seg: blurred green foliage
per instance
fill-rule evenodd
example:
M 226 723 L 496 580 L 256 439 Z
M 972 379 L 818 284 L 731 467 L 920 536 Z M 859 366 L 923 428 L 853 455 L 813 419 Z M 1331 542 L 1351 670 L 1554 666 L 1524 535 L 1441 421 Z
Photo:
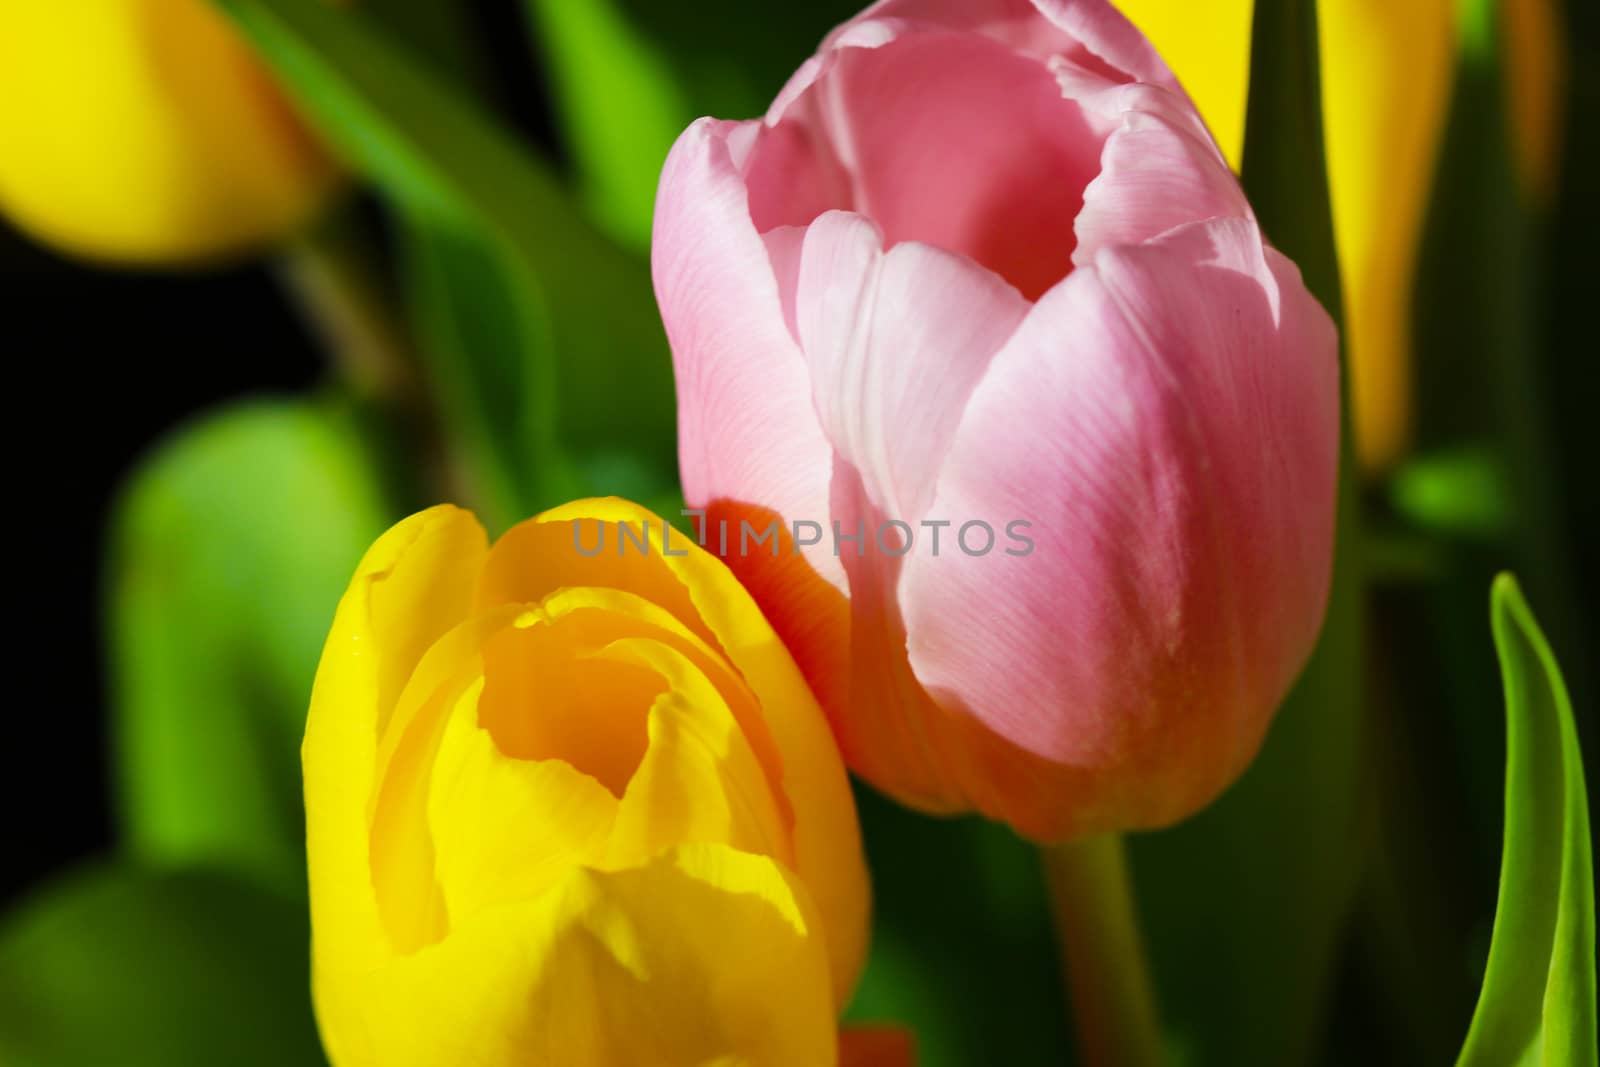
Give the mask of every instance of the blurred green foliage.
M 1072 1046 L 1042 874 L 1035 849 L 1001 826 L 973 818 L 937 821 L 905 809 L 864 787 L 856 793 L 873 881 L 875 920 L 871 958 L 846 1018 L 859 1022 L 892 1022 L 911 1027 L 919 1042 L 919 1067 L 958 1067 L 989 1063 L 1042 1067 L 1072 1062 Z
M 648 243 L 657 178 L 671 144 L 689 123 L 702 116 L 744 120 L 762 115 L 777 92 L 833 26 L 853 16 L 863 6 L 855 0 L 814 0 L 808 3 L 751 3 L 740 0 L 703 0 L 694 4 L 666 4 L 653 0 L 524 0 L 546 57 L 567 144 L 574 157 L 583 195 L 594 214 L 618 239 L 641 249 Z
M 642 251 L 649 243 L 658 174 L 673 141 L 698 115 L 661 49 L 611 0 L 578 4 L 563 0 L 525 0 L 563 112 L 563 129 L 577 168 L 580 189 L 590 213 L 616 238 Z
M 300 798 L 298 752 L 314 672 L 335 606 L 361 554 L 390 521 L 382 472 L 352 411 L 329 401 L 256 401 L 225 410 L 176 435 L 145 463 L 123 499 L 113 531 L 108 590 L 120 814 L 132 854 L 147 863 L 224 863 L 296 892 L 304 891 L 304 823 Z
M 1508 479 L 1499 456 L 1491 449 L 1465 447 L 1418 455 L 1408 460 L 1391 478 L 1389 489 L 1390 506 L 1413 527 L 1452 539 L 1479 541 L 1500 541 L 1511 529 L 1514 511 Z
M 652 299 L 648 268 L 593 229 L 556 175 L 462 93 L 370 21 L 315 0 L 227 0 L 226 6 L 325 133 L 396 208 L 406 232 L 410 282 L 426 363 L 445 406 L 447 423 L 465 451 L 485 518 L 495 530 L 558 503 L 603 489 L 649 497 L 675 481 L 675 417 L 670 360 Z M 601 487 L 585 474 L 599 470 L 632 469 L 631 484 Z
M 161 1067 L 226 1064 L 232 1067 L 312 1067 L 323 1062 L 310 1004 L 308 919 L 303 900 L 270 891 L 236 875 L 200 870 L 160 872 L 133 867 L 107 867 L 76 873 L 0 923 L 0 1061 L 11 1067 Z
M 1494 913 L 1495 849 L 1505 813 L 1499 802 L 1506 755 L 1492 655 L 1479 620 L 1482 592 L 1497 572 L 1510 568 L 1521 574 L 1568 671 L 1578 735 L 1593 741 L 1594 710 L 1588 698 L 1596 632 L 1581 580 L 1588 565 L 1582 526 L 1569 520 L 1592 499 L 1582 473 L 1594 454 L 1591 433 L 1560 413 L 1583 402 L 1563 394 L 1560 369 L 1588 345 L 1547 318 L 1561 291 L 1550 284 L 1588 271 L 1588 256 L 1555 258 L 1547 205 L 1517 185 L 1504 102 L 1505 43 L 1496 37 L 1499 3 L 1474 0 L 1463 7 L 1462 55 L 1413 297 L 1418 389 L 1418 448 L 1368 505 L 1432 546 L 1426 571 L 1383 587 L 1372 645 L 1383 649 L 1375 714 L 1384 748 L 1376 753 L 1364 937 L 1367 950 L 1357 979 L 1383 989 L 1378 1013 L 1392 1040 L 1430 1062 L 1455 1053 L 1472 1011 L 1462 987 L 1476 982 Z M 1593 202 L 1582 177 L 1600 158 L 1591 127 L 1574 104 L 1569 121 L 1564 203 Z M 1597 30 L 1592 5 L 1570 6 L 1576 89 L 1595 99 L 1600 69 L 1592 62 Z M 1600 397 L 1600 377 L 1588 359 L 1587 395 Z

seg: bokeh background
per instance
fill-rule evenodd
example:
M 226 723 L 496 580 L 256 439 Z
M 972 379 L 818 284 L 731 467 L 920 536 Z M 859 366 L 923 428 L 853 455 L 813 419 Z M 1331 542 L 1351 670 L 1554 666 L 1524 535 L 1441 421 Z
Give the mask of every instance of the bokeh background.
M 16 374 L 17 418 L 11 422 L 23 485 L 18 497 L 41 519 L 16 530 L 30 564 L 19 568 L 19 597 L 38 621 L 27 657 L 41 669 L 28 675 L 23 704 L 57 709 L 20 722 L 29 770 L 0 786 L 16 811 L 40 808 L 41 817 L 18 821 L 19 847 L 0 863 L 0 901 L 11 903 L 48 876 L 111 845 L 113 820 L 107 712 L 110 686 L 102 608 L 110 521 L 124 483 L 166 436 L 234 400 L 305 395 L 330 378 L 326 350 L 271 257 L 206 271 L 108 270 L 67 259 L 22 235 L 0 214 L 0 304 L 6 312 L 4 348 Z M 526 44 L 528 31 L 515 4 L 473 0 L 461 4 L 473 29 L 484 80 L 509 123 L 555 161 L 565 159 L 540 65 Z M 360 201 L 352 209 L 383 235 L 375 206 Z
M 1595 440 L 1600 391 L 1600 5 L 1573 0 L 1564 12 L 1570 56 L 1559 183 L 1552 202 L 1517 224 L 1501 223 L 1507 162 L 1477 120 L 1493 94 L 1466 75 L 1458 88 L 1418 284 L 1418 460 L 1366 491 L 1376 544 L 1394 577 L 1372 591 L 1371 668 L 1389 680 L 1370 717 L 1354 916 L 1337 943 L 1333 985 L 1316 1025 L 1328 1062 L 1434 1062 L 1465 1031 L 1487 947 L 1499 861 L 1504 718 L 1484 604 L 1490 576 L 1517 566 L 1568 675 L 1592 782 L 1597 781 L 1595 688 L 1600 666 L 1600 447 Z M 108 271 L 72 264 L 0 223 L 0 345 L 8 358 L 14 537 L 13 709 L 0 788 L 10 831 L 0 857 L 0 915 L 114 847 L 118 828 L 105 605 L 112 521 L 128 479 L 163 438 L 231 400 L 308 394 L 330 380 L 325 350 L 271 260 L 198 275 Z M 882 916 L 860 1016 L 922 1021 L 929 1063 L 1061 1063 L 1068 1043 L 1036 861 L 1026 848 L 991 826 L 920 822 L 862 793 Z M 854 13 L 857 3 L 755 4 L 721 0 L 686 5 L 625 0 L 628 17 L 672 59 L 696 113 L 756 115 L 831 25 Z M 1134 853 L 1149 938 L 1172 947 L 1167 988 L 1180 1022 L 1221 1012 L 1217 1028 L 1251 1025 L 1249 1007 L 1207 1006 L 1203 987 L 1249 962 L 1251 937 L 1270 937 L 1270 922 L 1236 937 L 1192 937 L 1174 921 L 1228 923 L 1239 903 L 1186 900 L 1185 865 L 1231 862 L 1203 817 L 1189 837 Z M 476 0 L 465 5 L 478 93 L 564 173 L 573 170 L 572 140 L 519 4 Z M 375 203 L 357 193 L 349 215 L 378 244 L 394 239 Z M 1499 279 L 1524 283 L 1509 326 L 1484 303 Z M 1196 1023 L 1195 1060 L 1213 1063 L 1218 1046 Z M 1484 455 L 1533 457 L 1535 476 L 1515 463 L 1479 462 Z M 1532 476 L 1538 515 L 1520 508 Z M 1444 533 L 1444 552 L 1416 532 Z

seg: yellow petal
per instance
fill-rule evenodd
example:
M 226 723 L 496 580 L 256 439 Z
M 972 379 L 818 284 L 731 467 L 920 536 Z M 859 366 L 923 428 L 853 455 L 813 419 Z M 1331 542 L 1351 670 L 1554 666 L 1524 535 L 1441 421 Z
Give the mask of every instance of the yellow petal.
M 321 150 L 308 138 L 243 42 L 203 0 L 102 0 L 59 3 L 18 1 L 6 4 L 0 20 L 0 209 L 37 236 L 72 252 L 115 261 L 158 264 L 224 256 L 285 234 L 307 220 L 331 189 L 336 172 Z
M 592 864 L 603 854 L 617 815 L 618 801 L 603 785 L 560 760 L 531 761 L 505 756 L 488 731 L 482 728 L 469 701 L 463 701 L 447 723 L 430 776 L 427 827 L 412 827 L 413 834 L 430 833 L 434 844 L 436 877 L 451 928 L 462 926 L 492 907 L 535 899 L 563 880 L 573 867 Z
M 1455 49 L 1454 0 L 1323 0 L 1318 4 L 1329 175 L 1336 242 L 1344 283 L 1346 309 L 1345 342 L 1351 358 L 1357 443 L 1361 460 L 1368 469 L 1380 469 L 1396 460 L 1409 441 L 1412 403 L 1411 300 L 1417 258 L 1453 76 Z
M 380 735 L 403 685 L 422 652 L 470 610 L 470 590 L 487 552 L 486 537 L 473 516 L 453 508 L 436 508 L 403 521 L 380 538 L 366 554 L 338 608 L 315 681 L 302 752 L 313 924 L 319 967 L 368 969 L 389 955 L 372 888 L 368 849 L 369 801 L 374 788 Z
M 688 845 L 642 868 L 610 873 L 574 870 L 563 884 L 532 904 L 486 911 L 437 944 L 358 980 L 361 990 L 345 1026 L 362 1040 L 340 1067 L 616 1067 L 741 1064 L 781 1067 L 828 1067 L 835 1062 L 837 1035 L 824 942 L 816 934 L 815 912 L 801 883 L 773 860 L 714 845 Z
M 624 795 L 609 848 L 608 867 L 638 866 L 674 845 L 691 842 L 720 843 L 792 864 L 792 848 L 769 782 L 742 729 L 715 687 L 686 656 L 662 642 L 633 638 L 616 641 L 595 657 L 606 664 L 643 666 L 660 676 L 668 686 L 649 712 L 649 749 Z
M 630 592 L 669 612 L 696 636 L 726 656 L 757 697 L 783 765 L 783 789 L 794 812 L 794 867 L 817 905 L 831 947 L 837 1003 L 847 1001 L 863 961 L 868 931 L 870 895 L 853 799 L 839 753 L 822 712 L 790 656 L 749 595 L 723 564 L 676 530 L 664 546 L 661 519 L 639 506 L 617 499 L 584 500 L 550 511 L 507 532 L 493 547 L 479 590 L 479 605 L 536 602 L 559 588 L 579 586 Z M 648 556 L 631 541 L 619 554 L 617 524 L 627 525 L 638 537 L 648 530 Z M 592 551 L 597 521 L 608 524 L 604 551 L 591 557 L 579 553 L 577 543 Z M 574 541 L 574 522 L 582 520 L 582 542 Z
M 584 634 L 585 647 L 594 651 L 626 638 L 643 638 L 660 643 L 681 654 L 712 685 L 737 722 L 739 728 L 761 766 L 775 796 L 786 837 L 793 833 L 793 808 L 783 790 L 783 760 L 772 737 L 767 719 L 754 693 L 723 656 L 677 618 L 639 596 L 618 589 L 581 587 L 563 589 L 546 599 L 541 609 L 565 628 L 579 628 Z
M 511 886 L 462 885 L 462 871 L 480 862 L 476 854 L 485 844 L 473 830 L 462 830 L 442 824 L 440 791 L 486 789 L 476 800 L 495 800 L 519 807 L 561 801 L 549 790 L 560 782 L 530 768 L 546 754 L 509 751 L 494 730 L 499 721 L 541 724 L 566 713 L 560 702 L 566 695 L 518 676 L 525 663 L 544 664 L 546 678 L 575 654 L 569 643 L 540 624 L 543 617 L 518 605 L 502 605 L 458 625 L 428 648 L 403 691 L 377 751 L 378 779 L 370 800 L 370 879 L 393 951 L 411 953 L 444 937 L 458 908 L 477 908 L 511 893 Z M 558 828 L 540 827 L 508 834 L 500 844 L 508 850 L 539 844 L 569 864 L 588 861 L 604 839 L 587 848 L 590 819 L 614 817 L 615 799 L 601 800 L 606 787 L 577 767 L 558 779 L 583 793 L 570 799 L 583 818 L 564 840 Z M 458 760 L 472 756 L 469 746 L 484 746 L 499 758 L 474 768 L 494 774 L 491 782 L 454 783 Z M 545 872 L 535 856 L 506 857 L 520 887 L 532 893 L 544 887 L 533 880 Z M 540 644 L 555 644 L 564 652 L 552 664 L 537 657 Z M 467 815 L 501 826 L 500 815 Z M 641 733 L 647 696 L 638 710 Z M 497 721 L 492 712 L 508 704 Z M 526 769 L 501 765 L 526 762 Z
M 627 617 L 611 617 L 597 624 L 601 633 L 587 632 L 571 618 L 551 617 L 541 606 L 526 610 L 514 629 L 498 635 L 484 647 L 484 668 L 488 682 L 479 710 L 479 720 L 505 754 L 524 760 L 563 759 L 620 797 L 644 755 L 647 742 L 646 722 L 649 708 L 664 688 L 663 680 L 644 667 L 597 662 L 591 655 L 606 643 L 605 628 L 628 626 Z
M 1249 0 L 1116 0 L 1116 5 L 1151 40 L 1197 106 L 1231 166 L 1238 170 L 1242 157 L 1249 78 L 1251 31 L 1254 4 Z
M 617 867 L 642 863 L 669 846 L 692 840 L 719 841 L 789 860 L 791 821 L 775 797 L 782 770 L 774 748 L 770 773 L 707 670 L 754 716 L 753 698 L 720 658 L 668 615 L 628 593 L 578 588 L 562 590 L 540 605 L 501 604 L 459 625 L 428 648 L 402 692 L 377 751 L 378 784 L 369 803 L 371 879 L 391 947 L 411 953 L 445 937 L 461 918 L 496 903 L 536 896 L 566 867 L 583 864 Z M 773 747 L 758 715 L 748 731 Z

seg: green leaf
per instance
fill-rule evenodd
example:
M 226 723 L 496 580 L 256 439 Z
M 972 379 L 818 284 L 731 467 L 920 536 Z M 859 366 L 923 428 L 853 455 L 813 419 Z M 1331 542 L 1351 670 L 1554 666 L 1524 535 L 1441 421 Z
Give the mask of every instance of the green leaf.
M 114 664 L 114 709 L 122 815 L 129 844 L 138 858 L 165 863 L 208 861 L 236 866 L 298 890 L 303 883 L 303 837 L 298 754 L 313 675 L 335 606 L 363 552 L 390 521 L 379 476 L 355 426 L 330 404 L 263 400 L 235 407 L 179 433 L 143 465 L 125 494 L 115 521 L 109 572 L 109 636 Z
M 860 0 L 812 0 L 806 3 L 754 4 L 744 0 L 701 0 L 694 4 L 669 5 L 653 0 L 611 0 L 645 39 L 650 40 L 673 65 L 697 113 L 742 119 L 761 115 L 792 74 L 814 51 L 831 29 L 859 13 L 866 5 Z
M 645 263 L 600 235 L 550 169 L 364 17 L 317 0 L 221 0 L 320 128 L 393 203 L 404 221 L 425 340 L 452 427 L 487 487 L 494 526 L 566 499 L 575 491 L 613 491 L 591 475 L 625 454 L 657 490 L 673 483 L 675 468 L 675 416 L 670 363 Z M 597 453 L 605 459 L 598 465 L 581 461 Z
M 1055 1067 L 1071 1061 L 1070 1023 L 1062 1006 L 1061 981 L 1045 887 L 1036 849 L 1000 825 L 975 818 L 929 819 L 863 787 L 856 794 L 873 875 L 875 921 L 869 963 L 845 1018 L 851 1022 L 901 1024 L 916 1034 L 919 1067 L 969 1067 L 974 1064 L 1004 1064 L 1008 1067 Z
M 1392 476 L 1389 495 L 1396 512 L 1420 529 L 1447 537 L 1497 541 L 1512 525 L 1512 495 L 1501 458 L 1491 449 L 1479 447 L 1438 450 L 1412 457 Z
M 1272 244 L 1297 263 L 1310 290 L 1337 320 L 1342 320 L 1342 292 L 1333 228 L 1325 152 L 1316 0 L 1283 0 L 1256 5 L 1252 31 L 1251 66 L 1242 180 L 1258 219 Z
M 527 0 L 530 17 L 538 28 L 564 120 L 563 127 L 578 168 L 585 199 L 597 220 L 617 239 L 640 249 L 648 247 L 658 178 L 669 150 L 677 137 L 697 116 L 672 68 L 656 46 L 627 17 L 615 0 Z
M 576 163 L 587 203 L 610 233 L 631 247 L 645 247 L 649 237 L 657 180 L 669 147 L 686 126 L 701 115 L 745 119 L 763 114 L 784 83 L 821 42 L 830 29 L 859 12 L 863 0 L 809 0 L 805 3 L 753 4 L 743 0 L 700 0 L 693 4 L 663 4 L 656 0 L 524 0 L 541 43 L 568 147 Z
M 1555 658 L 1513 578 L 1502 574 L 1492 588 L 1491 619 L 1504 680 L 1508 730 L 1503 853 L 1496 918 L 1483 988 L 1459 1062 L 1463 1065 L 1555 1065 L 1581 1067 L 1597 1063 L 1595 919 L 1592 856 L 1582 759 L 1570 700 Z
M 459 0 L 361 0 L 362 14 L 370 14 L 399 40 L 416 49 L 419 57 L 428 62 L 432 70 L 454 79 L 456 84 L 482 99 L 490 94 L 483 45 L 477 35 L 477 13 Z
M 1318 646 L 1281 710 L 1252 768 L 1215 804 L 1177 829 L 1129 839 L 1138 898 L 1159 988 L 1160 1008 L 1173 1044 L 1194 1062 L 1279 1065 L 1309 1062 L 1325 1017 L 1341 939 L 1352 906 L 1361 858 L 1358 807 L 1364 693 L 1361 527 L 1346 387 L 1335 560 L 1327 615 Z M 1243 181 L 1267 237 L 1299 265 L 1309 288 L 1337 320 L 1342 306 L 1323 149 L 1315 0 L 1256 4 Z
M 303 905 L 234 876 L 208 872 L 155 873 L 129 868 L 110 868 L 81 873 L 36 897 L 0 924 L 0 1061 L 11 1067 L 162 1067 L 311 1067 L 323 1063 L 309 997 L 309 930 Z
M 1432 453 L 1492 445 L 1504 492 L 1504 537 L 1461 570 L 1451 596 L 1476 606 L 1485 583 L 1501 570 L 1512 569 L 1539 605 L 1542 625 L 1562 647 L 1593 648 L 1593 619 L 1579 593 L 1585 547 L 1567 527 L 1576 505 L 1571 477 L 1582 469 L 1556 445 L 1554 412 L 1560 407 L 1552 373 L 1559 348 L 1542 314 L 1545 295 L 1556 282 L 1543 259 L 1544 222 L 1519 186 L 1506 105 L 1509 39 L 1499 32 L 1508 0 L 1463 0 L 1459 64 L 1418 263 L 1414 301 L 1417 395 L 1428 399 L 1417 411 L 1418 446 Z M 1483 702 L 1478 715 L 1459 698 L 1450 704 L 1472 736 L 1467 739 L 1474 797 L 1492 800 L 1498 792 L 1500 742 L 1491 684 L 1479 681 L 1474 697 Z M 1577 698 L 1575 709 L 1585 733 L 1598 725 L 1590 656 L 1575 656 L 1565 664 L 1566 681 Z M 1456 630 L 1453 654 L 1482 662 L 1476 625 Z M 1499 813 L 1486 804 L 1490 824 Z
M 549 395 L 551 383 L 540 378 L 538 365 L 525 355 L 553 342 L 541 328 L 544 318 L 534 301 L 537 287 L 515 282 L 522 269 L 492 244 L 479 240 L 468 230 L 418 212 L 402 212 L 400 257 L 412 326 L 430 362 L 437 394 L 448 420 L 453 446 L 462 458 L 471 503 L 493 530 L 501 530 L 543 505 L 576 495 L 576 476 L 559 453 L 552 434 L 553 414 L 532 401 Z

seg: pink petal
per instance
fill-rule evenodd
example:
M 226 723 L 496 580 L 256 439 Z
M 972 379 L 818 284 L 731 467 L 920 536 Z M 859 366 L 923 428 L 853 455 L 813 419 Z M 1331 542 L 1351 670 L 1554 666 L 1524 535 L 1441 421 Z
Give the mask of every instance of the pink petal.
M 798 273 L 796 319 L 801 346 L 810 369 L 815 406 L 826 436 L 838 457 L 859 471 L 872 503 L 890 517 L 916 522 L 931 500 L 936 477 L 972 389 L 1029 308 L 1012 287 L 969 260 L 921 243 L 900 244 L 884 253 L 882 232 L 869 220 L 851 213 L 833 212 L 820 217 L 806 232 Z
M 785 516 L 826 516 L 831 452 L 811 405 L 811 384 L 805 363 L 786 324 L 774 271 L 766 247 L 751 221 L 745 188 L 726 143 L 737 125 L 701 119 L 680 138 L 665 166 L 658 199 L 653 246 L 653 265 L 657 296 L 674 357 L 678 393 L 680 465 L 686 499 L 700 507 L 719 500 L 754 502 Z M 844 586 L 843 572 L 829 554 L 817 556 L 815 565 L 834 585 Z
M 1159 86 L 1183 93 L 1176 78 L 1148 40 L 1109 0 L 1033 0 L 1034 5 L 1045 18 L 1084 46 L 1087 51 L 1107 66 L 1125 75 L 1131 80 Z
M 1091 262 L 1102 248 L 1141 243 L 1183 225 L 1212 218 L 1254 218 L 1239 183 L 1186 96 L 1147 85 L 1127 85 L 1106 94 L 1095 102 L 1113 110 L 1122 124 L 1106 141 L 1101 172 L 1089 185 L 1076 223 L 1077 247 L 1073 260 L 1078 267 Z
M 805 226 L 825 211 L 850 208 L 854 196 L 850 177 L 820 133 L 806 123 L 795 121 L 768 128 L 754 122 L 744 127 L 758 129 L 743 171 L 749 194 L 749 215 L 760 233 L 784 226 Z
M 1075 221 L 1085 188 L 1100 169 L 1101 145 L 1117 120 L 1093 116 L 1065 97 L 1047 65 L 988 38 L 934 29 L 897 36 L 875 47 L 845 47 L 829 53 L 782 112 L 782 119 L 762 131 L 746 163 L 757 230 L 808 223 L 822 207 L 847 207 L 878 222 L 889 245 L 918 240 L 970 257 L 1008 280 L 1030 298 L 1037 297 L 1071 270 Z M 851 24 L 857 34 L 882 23 Z
M 750 207 L 758 231 L 806 224 L 827 209 L 852 210 L 875 219 L 891 244 L 920 240 L 976 259 L 1035 299 L 1087 257 L 1074 255 L 1084 188 L 1099 172 L 1105 134 L 1139 114 L 1194 113 L 1175 78 L 1138 32 L 1105 0 L 883 0 L 835 31 L 786 86 L 738 159 L 751 189 Z M 1196 119 L 1199 160 L 1190 160 L 1181 139 L 1162 146 L 1164 161 L 1179 156 L 1185 173 L 1201 171 L 1210 139 Z M 1133 89 L 1135 81 L 1147 82 L 1145 97 L 1107 108 L 1092 98 L 1112 88 Z M 1125 215 L 1130 205 L 1119 201 L 1101 215 Z M 1182 121 L 1171 122 L 1176 138 L 1187 132 Z M 1160 229 L 1208 216 L 1191 214 Z M 1166 209 L 1181 211 L 1184 199 Z
M 1045 59 L 1060 55 L 1076 58 L 1091 56 L 1103 67 L 1122 73 L 1122 80 L 1137 80 L 1176 89 L 1177 81 L 1149 43 L 1108 0 L 880 0 L 830 35 L 819 55 L 843 47 L 860 47 L 878 36 L 877 47 L 883 36 L 907 32 L 914 27 L 932 27 L 988 37 L 1034 59 Z M 792 84 L 786 95 L 793 96 L 796 90 Z
M 986 556 L 914 554 L 906 560 L 900 586 L 911 667 L 934 698 L 1059 769 L 1052 811 L 1041 816 L 1018 798 L 989 799 L 987 814 L 1025 816 L 1024 831 L 1056 838 L 1101 829 L 1160 825 L 1190 812 L 1230 782 L 1255 753 L 1272 713 L 1315 642 L 1326 597 L 1337 456 L 1338 383 L 1334 327 L 1285 259 L 1264 248 L 1254 222 L 1233 219 L 1191 225 L 1144 246 L 1106 250 L 1036 305 L 974 392 L 939 483 L 932 514 L 960 522 L 981 519 L 996 527 L 1001 542 Z M 1029 521 L 1032 553 L 1009 556 L 1003 530 L 1013 520 Z
M 970 260 L 916 242 L 883 251 L 881 233 L 869 219 L 835 211 L 819 218 L 805 234 L 796 279 L 795 320 L 814 385 L 814 403 L 835 454 L 830 505 L 832 536 L 849 581 L 847 628 L 834 634 L 833 670 L 850 665 L 825 704 L 836 713 L 834 724 L 846 756 L 862 769 L 885 757 L 918 780 L 908 787 L 926 806 L 939 807 L 945 792 L 944 760 L 925 751 L 952 744 L 940 735 L 905 657 L 905 635 L 895 599 L 905 541 L 932 500 L 936 480 L 972 390 L 1029 308 L 1017 291 Z M 879 735 L 887 730 L 895 736 L 887 745 Z M 777 615 L 781 620 L 794 613 L 792 605 Z

